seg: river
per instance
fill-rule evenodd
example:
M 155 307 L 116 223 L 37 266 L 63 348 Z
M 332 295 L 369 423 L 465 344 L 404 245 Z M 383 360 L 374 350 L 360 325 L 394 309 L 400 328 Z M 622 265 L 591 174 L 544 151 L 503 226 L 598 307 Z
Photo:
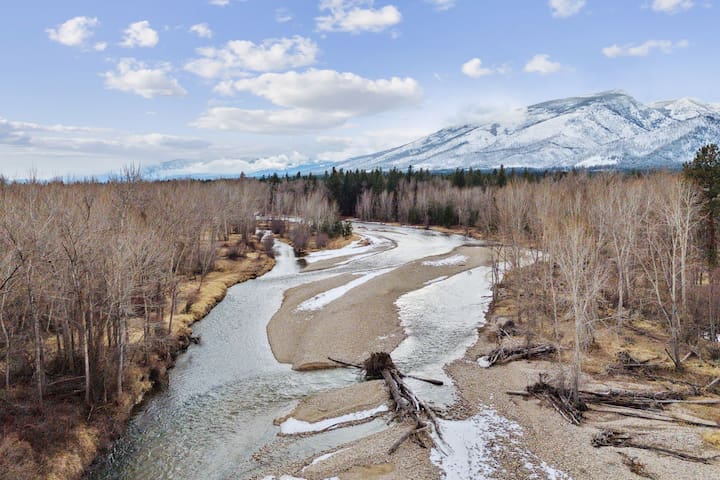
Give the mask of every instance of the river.
M 276 267 L 264 276 L 232 287 L 223 301 L 203 320 L 194 326 L 194 333 L 202 338 L 201 345 L 193 345 L 180 357 L 170 375 L 169 386 L 146 402 L 133 417 L 126 432 L 88 477 L 92 480 L 127 479 L 202 479 L 249 478 L 261 468 L 253 459 L 253 453 L 272 442 L 279 430 L 272 420 L 287 413 L 301 398 L 314 393 L 355 383 L 359 380 L 356 372 L 344 369 L 298 372 L 275 360 L 267 340 L 266 325 L 281 305 L 285 291 L 296 286 L 345 273 L 371 272 L 396 267 L 425 257 L 447 253 L 467 242 L 463 237 L 410 228 L 358 223 L 354 230 L 374 240 L 375 246 L 328 269 L 304 272 L 289 246 L 276 242 Z M 489 300 L 489 268 L 479 267 L 448 278 L 442 278 L 402 297 L 397 302 L 400 318 L 409 335 L 392 355 L 406 372 L 446 378 L 441 367 L 459 357 L 474 340 Z M 385 421 L 377 420 L 364 425 L 342 429 L 291 442 L 284 450 L 272 453 L 279 458 L 303 458 L 385 428 Z M 414 384 L 419 394 L 440 405 L 448 405 L 455 399 L 451 384 L 440 389 Z

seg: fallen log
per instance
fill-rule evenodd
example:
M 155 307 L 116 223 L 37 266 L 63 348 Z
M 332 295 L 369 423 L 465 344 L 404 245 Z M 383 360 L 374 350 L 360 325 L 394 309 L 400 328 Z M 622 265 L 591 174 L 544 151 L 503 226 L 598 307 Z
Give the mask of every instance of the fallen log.
M 699 457 L 687 453 L 652 445 L 648 445 L 633 441 L 633 437 L 629 434 L 624 432 L 611 430 L 605 430 L 595 435 L 592 440 L 592 445 L 597 448 L 609 446 L 619 448 L 635 448 L 653 451 L 687 461 L 699 463 L 709 464 L 720 456 L 706 457 Z
M 606 373 L 611 374 L 645 373 L 651 370 L 659 369 L 662 366 L 658 364 L 651 364 L 650 361 L 656 359 L 638 360 L 632 357 L 628 351 L 621 351 L 616 354 L 617 362 L 609 365 L 606 368 Z
M 432 384 L 438 386 L 443 386 L 444 382 L 440 380 L 433 379 L 422 377 L 417 376 L 409 374 L 404 374 L 400 372 L 400 376 L 403 378 L 410 378 Z M 364 365 L 357 364 L 337 359 L 331 357 L 327 357 L 329 360 L 339 364 L 347 368 L 354 368 L 363 370 L 365 369 Z M 373 378 L 372 376 L 367 378 Z
M 528 359 L 542 357 L 556 352 L 557 348 L 551 344 L 539 344 L 541 345 L 508 347 L 502 347 L 495 349 L 486 355 L 481 357 L 482 365 L 487 368 L 497 364 L 503 364 L 522 359 Z
M 365 372 L 366 378 L 383 378 L 395 404 L 395 418 L 402 421 L 409 420 L 414 424 L 414 428 L 402 435 L 393 445 L 389 451 L 390 454 L 394 453 L 406 439 L 413 438 L 424 446 L 424 438 L 428 438 L 433 445 L 438 446 L 431 434 L 432 429 L 438 438 L 442 441 L 442 434 L 436 417 L 431 407 L 417 397 L 403 381 L 403 377 L 387 352 L 376 352 L 363 362 L 363 368 Z

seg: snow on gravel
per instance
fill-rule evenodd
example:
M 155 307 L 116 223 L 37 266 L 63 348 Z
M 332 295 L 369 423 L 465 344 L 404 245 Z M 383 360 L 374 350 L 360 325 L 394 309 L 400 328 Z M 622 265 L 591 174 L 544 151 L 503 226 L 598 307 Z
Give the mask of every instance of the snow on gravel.
M 291 418 L 287 419 L 280 425 L 281 433 L 288 435 L 317 432 L 323 431 L 329 429 L 348 423 L 368 419 L 385 412 L 389 410 L 387 405 L 381 405 L 373 409 L 351 413 L 342 416 L 311 423 Z
M 498 459 L 502 454 L 517 458 L 524 467 L 523 478 L 530 478 L 554 480 L 569 480 L 570 477 L 548 465 L 522 446 L 520 442 L 523 432 L 520 425 L 501 416 L 493 410 L 488 408 L 468 419 L 459 421 L 438 420 L 445 442 L 436 437 L 436 441 L 443 451 L 433 447 L 431 454 L 431 462 L 442 470 L 444 480 L 477 480 L 492 479 L 502 467 Z
M 361 239 L 352 242 L 348 245 L 339 249 L 325 250 L 309 253 L 304 259 L 308 264 L 324 260 L 348 256 L 351 256 L 373 252 L 378 249 L 387 247 L 391 245 L 390 241 L 384 238 L 366 234 L 361 234 Z
M 428 281 L 423 284 L 424 286 L 431 285 L 445 280 L 449 277 L 447 276 L 442 276 L 437 278 L 436 278 Z
M 312 462 L 307 466 L 302 469 L 303 471 L 309 467 L 317 464 L 329 459 L 330 458 L 343 451 L 347 450 L 348 449 L 344 448 L 325 454 L 321 455 L 312 460 Z
M 369 272 L 362 272 L 360 277 L 347 283 L 347 284 L 340 286 L 319 294 L 301 303 L 296 309 L 296 311 L 315 311 L 320 310 L 328 304 L 340 298 L 349 291 L 377 277 L 394 270 L 397 267 L 382 269 Z
M 435 260 L 430 260 L 422 262 L 423 267 L 424 266 L 440 267 L 445 266 L 461 266 L 465 264 L 468 259 L 468 257 L 464 255 L 454 255 L 443 259 Z
M 488 368 L 492 365 L 491 364 L 488 357 L 487 356 L 483 356 L 477 359 L 477 363 L 480 367 L 484 368 Z
M 283 475 L 279 477 L 273 476 L 267 476 L 262 479 L 264 480 L 307 480 L 305 479 L 300 477 L 296 477 L 288 475 Z M 326 478 L 323 480 L 339 480 L 339 477 L 328 477 L 330 478 Z

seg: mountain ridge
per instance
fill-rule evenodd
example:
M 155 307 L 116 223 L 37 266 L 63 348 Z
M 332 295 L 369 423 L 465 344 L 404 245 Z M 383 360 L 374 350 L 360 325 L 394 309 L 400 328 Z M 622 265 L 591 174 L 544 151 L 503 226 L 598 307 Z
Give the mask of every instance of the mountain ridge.
M 643 104 L 622 90 L 612 90 L 595 94 L 547 101 L 515 110 L 510 120 L 475 122 L 449 127 L 407 144 L 372 154 L 352 158 L 338 163 L 337 168 L 353 169 L 414 167 L 435 170 L 459 168 L 475 168 L 486 169 L 499 167 L 547 169 L 580 167 L 659 168 L 675 167 L 691 159 L 698 148 L 706 143 L 720 141 L 720 106 L 688 98 Z

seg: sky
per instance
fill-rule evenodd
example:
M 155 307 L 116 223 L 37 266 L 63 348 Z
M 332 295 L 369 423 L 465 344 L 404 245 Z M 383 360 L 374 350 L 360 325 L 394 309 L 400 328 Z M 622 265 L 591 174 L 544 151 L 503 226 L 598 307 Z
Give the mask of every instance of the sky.
M 400 145 L 448 126 L 490 118 L 519 107 L 553 99 L 621 88 L 642 102 L 690 97 L 710 103 L 720 102 L 718 48 L 720 44 L 720 2 L 711 0 L 123 0 L 1 0 L 0 17 L 0 174 L 8 178 L 80 178 L 118 172 L 131 165 L 149 168 L 168 161 L 173 174 L 236 174 L 340 160 Z

